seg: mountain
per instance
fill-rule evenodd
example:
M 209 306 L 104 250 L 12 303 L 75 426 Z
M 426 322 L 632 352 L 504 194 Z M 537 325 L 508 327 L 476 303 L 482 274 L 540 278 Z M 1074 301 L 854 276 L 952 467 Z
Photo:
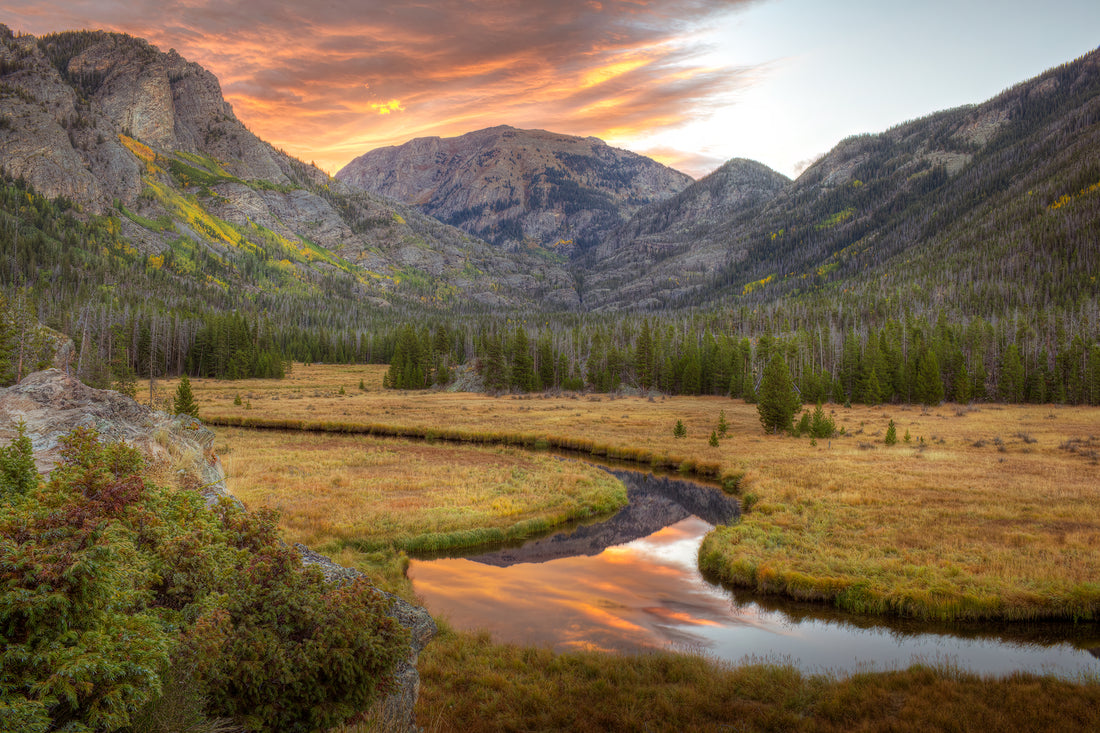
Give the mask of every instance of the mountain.
M 592 308 L 610 302 L 627 302 L 642 308 L 659 305 L 653 294 L 677 295 L 691 292 L 668 286 L 679 281 L 690 282 L 693 277 L 704 277 L 726 264 L 728 258 L 725 234 L 739 222 L 749 219 L 790 184 L 790 179 L 755 161 L 734 158 L 671 198 L 643 207 L 627 222 L 608 234 L 580 264 L 585 276 L 585 304 Z
M 117 221 L 117 235 L 172 281 L 193 281 L 196 277 L 221 289 L 238 306 L 279 295 L 322 301 L 334 297 L 347 301 L 343 313 L 395 303 L 482 307 L 520 306 L 537 302 L 569 306 L 577 302 L 571 278 L 558 259 L 545 253 L 509 255 L 410 208 L 349 188 L 254 136 L 234 115 L 213 75 L 171 51 L 164 53 L 138 38 L 96 31 L 17 37 L 0 25 L 0 157 L 5 178 L 25 183 L 42 196 L 74 205 L 79 218 L 107 217 Z
M 785 187 L 775 177 L 742 207 L 727 205 L 722 197 L 699 198 L 694 190 L 710 181 L 704 179 L 658 209 L 648 208 L 598 246 L 587 262 L 583 298 L 588 307 L 631 307 L 646 293 L 649 307 L 790 304 L 790 297 L 857 300 L 869 313 L 898 308 L 900 298 L 913 308 L 1002 316 L 1017 308 L 1062 307 L 1096 295 L 1100 255 L 1095 243 L 1100 220 L 1100 50 L 1013 87 L 985 103 L 936 113 L 880 133 L 847 138 Z M 734 169 L 753 170 L 753 164 L 730 162 Z
M 641 155 L 611 147 L 595 137 L 586 138 L 501 126 L 449 138 L 418 138 L 399 146 L 374 149 L 352 161 L 335 175 L 337 179 L 351 186 L 409 204 L 432 216 L 511 251 L 533 244 L 569 254 L 595 245 L 645 205 L 671 197 L 693 182 L 691 178 Z

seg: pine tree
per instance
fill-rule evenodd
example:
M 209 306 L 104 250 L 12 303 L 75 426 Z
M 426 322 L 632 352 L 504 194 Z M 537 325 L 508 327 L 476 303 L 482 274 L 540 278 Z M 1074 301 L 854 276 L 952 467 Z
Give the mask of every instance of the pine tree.
M 965 362 L 961 362 L 955 378 L 954 391 L 953 397 L 955 402 L 959 404 L 968 404 L 971 398 L 972 385 L 969 372 L 966 367 Z
M 673 434 L 675 438 L 682 438 L 686 437 L 687 432 L 682 420 L 683 419 L 678 419 L 674 427 Z
M 512 353 L 510 374 L 512 386 L 524 392 L 531 392 L 535 387 L 534 361 L 530 352 L 530 344 L 525 327 L 519 326 L 515 332 L 511 347 Z
M 896 432 L 896 427 L 892 418 L 889 422 L 886 434 L 884 440 L 884 445 L 891 446 L 896 444 L 898 440 Z
M 642 389 L 648 389 L 653 384 L 651 365 L 653 358 L 653 347 L 651 331 L 648 320 L 643 320 L 642 329 L 635 345 L 634 364 L 634 369 L 637 379 L 638 386 Z
M 811 418 L 810 427 L 810 433 L 815 438 L 831 438 L 836 432 L 835 420 L 825 414 L 822 403 L 818 402 Z
M 185 414 L 195 418 L 198 418 L 198 407 L 194 400 L 192 390 L 187 375 L 183 375 L 177 388 L 173 408 L 173 412 L 178 415 Z
M 710 447 L 718 447 L 719 443 L 718 436 L 716 431 L 712 431 L 710 435 L 709 442 Z
M 801 401 L 794 388 L 787 364 L 780 352 L 776 350 L 765 368 L 758 396 L 758 412 L 761 423 L 766 432 L 777 433 L 781 430 L 790 432 L 794 415 L 801 405 Z
M 1013 343 L 1008 346 L 1002 359 L 1001 372 L 998 382 L 998 391 L 1001 398 L 1004 402 L 1016 403 L 1021 402 L 1024 394 L 1025 376 L 1024 368 L 1018 347 Z
M 21 419 L 16 426 L 17 433 L 8 446 L 0 448 L 0 499 L 9 499 L 16 495 L 27 495 L 37 486 L 39 477 L 34 460 L 33 449 L 30 439 L 25 435 L 25 424 Z
M 725 412 L 723 409 L 720 413 L 717 426 L 717 433 L 719 437 L 726 437 L 728 430 L 728 424 Z
M 944 388 L 937 357 L 934 350 L 928 349 L 919 359 L 916 382 L 915 395 L 918 401 L 927 406 L 937 405 L 944 400 Z
M 501 392 L 507 387 L 507 379 L 504 362 L 503 347 L 499 336 L 491 334 L 487 338 L 485 360 L 483 366 L 483 373 L 484 385 L 487 392 Z
M 862 401 L 868 405 L 875 405 L 880 404 L 883 400 L 883 391 L 878 376 L 877 370 L 872 366 L 868 366 L 866 370 L 866 375 L 862 382 Z

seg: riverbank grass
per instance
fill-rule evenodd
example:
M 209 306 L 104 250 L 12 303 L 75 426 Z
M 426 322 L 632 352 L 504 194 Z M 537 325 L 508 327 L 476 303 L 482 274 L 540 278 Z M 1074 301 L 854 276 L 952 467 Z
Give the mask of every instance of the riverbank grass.
M 449 550 L 522 539 L 567 522 L 588 519 L 613 512 L 626 502 L 625 488 L 615 477 L 590 465 L 510 448 L 469 446 L 340 434 L 222 429 L 217 436 L 230 491 L 250 508 L 267 507 L 278 510 L 287 541 L 303 543 L 384 577 L 388 586 L 403 585 L 404 565 L 394 560 L 396 552 Z
M 420 656 L 421 690 L 417 721 L 432 733 L 514 730 L 539 731 L 836 731 L 1022 731 L 1093 730 L 1100 726 L 1100 683 L 1095 679 L 1075 681 L 1021 674 L 995 678 L 962 672 L 947 665 L 916 665 L 904 670 L 874 671 L 845 675 L 803 673 L 788 664 L 749 659 L 737 666 L 718 663 L 701 656 L 665 653 L 618 655 L 594 652 L 555 653 L 551 650 L 493 643 L 487 634 L 457 633 L 445 628 Z M 352 727 L 344 733 L 366 733 Z
M 288 380 L 191 381 L 201 417 L 212 422 L 240 421 L 344 431 L 367 430 L 536 447 L 562 445 L 597 455 L 681 468 L 688 474 L 714 475 L 737 487 L 750 510 L 736 526 L 718 529 L 703 543 L 702 562 L 710 576 L 761 592 L 824 601 L 850 610 L 945 619 L 1100 618 L 1100 589 L 1093 572 L 1100 564 L 1100 467 L 1095 446 L 1100 444 L 1100 409 L 1036 405 L 825 407 L 845 435 L 818 441 L 763 434 L 754 405 L 723 398 L 591 395 L 532 395 L 495 397 L 466 393 L 388 391 L 380 388 L 384 367 L 295 366 Z M 724 411 L 728 430 L 718 447 L 707 440 Z M 890 420 L 901 437 L 896 445 L 884 444 Z M 686 436 L 673 438 L 676 420 L 683 420 Z

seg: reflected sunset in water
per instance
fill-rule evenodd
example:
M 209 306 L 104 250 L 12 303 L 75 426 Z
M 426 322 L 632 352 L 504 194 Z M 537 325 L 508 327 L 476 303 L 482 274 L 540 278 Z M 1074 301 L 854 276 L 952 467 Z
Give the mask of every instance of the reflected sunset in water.
M 807 671 L 903 667 L 915 662 L 949 661 L 965 669 L 988 673 L 1007 673 L 1017 670 L 1047 671 L 1067 676 L 1100 670 L 1100 662 L 1085 651 L 1063 642 L 1052 646 L 991 638 L 966 638 L 943 633 L 903 632 L 884 626 L 860 627 L 842 620 L 794 619 L 781 611 L 766 609 L 755 603 L 738 603 L 728 589 L 708 583 L 698 572 L 696 561 L 699 544 L 712 525 L 694 515 L 644 537 L 588 555 L 498 566 L 471 557 L 412 561 L 408 572 L 415 589 L 429 611 L 444 618 L 458 630 L 488 630 L 495 641 L 547 646 L 559 651 L 578 649 L 625 653 L 652 650 L 693 651 L 733 663 L 746 659 L 790 662 Z

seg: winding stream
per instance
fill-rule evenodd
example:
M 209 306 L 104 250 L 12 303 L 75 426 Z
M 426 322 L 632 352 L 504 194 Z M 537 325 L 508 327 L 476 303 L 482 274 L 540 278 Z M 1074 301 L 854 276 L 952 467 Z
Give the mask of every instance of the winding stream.
M 719 491 L 699 484 L 630 471 L 612 471 L 627 485 L 630 504 L 610 519 L 531 541 L 517 548 L 504 548 L 471 556 L 413 559 L 408 574 L 428 610 L 464 630 L 487 629 L 496 641 L 553 647 L 558 650 L 587 649 L 626 652 L 660 649 L 700 652 L 723 661 L 761 660 L 788 662 L 807 672 L 901 668 L 917 662 L 944 662 L 979 673 L 1005 674 L 1020 670 L 1074 677 L 1082 673 L 1100 674 L 1100 626 L 1094 624 L 937 625 L 840 613 L 819 604 L 787 603 L 755 598 L 709 582 L 697 571 L 696 556 L 703 537 L 715 524 L 727 523 L 737 515 L 737 505 Z

